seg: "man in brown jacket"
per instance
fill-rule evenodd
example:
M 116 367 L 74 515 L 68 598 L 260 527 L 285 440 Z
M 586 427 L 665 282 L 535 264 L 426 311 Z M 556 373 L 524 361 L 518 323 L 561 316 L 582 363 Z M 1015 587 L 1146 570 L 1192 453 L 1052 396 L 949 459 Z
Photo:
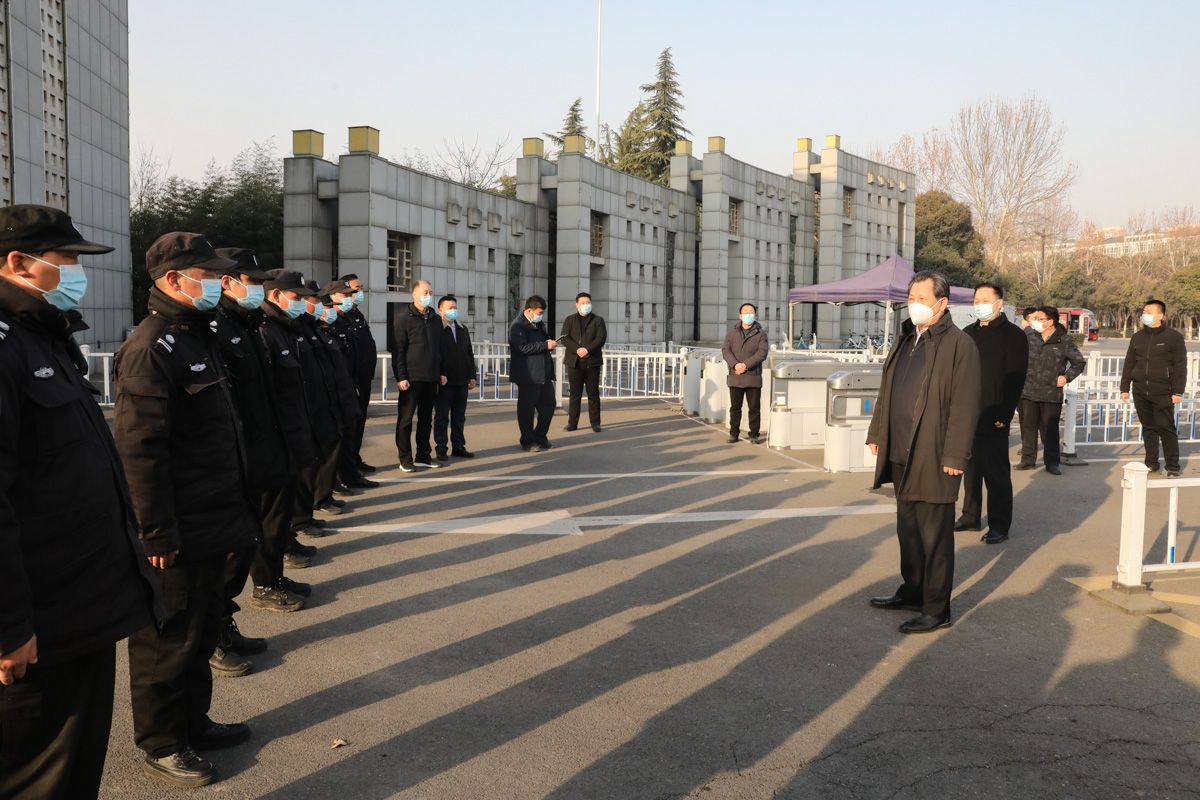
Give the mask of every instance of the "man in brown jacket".
M 880 392 L 866 441 L 878 458 L 874 488 L 893 482 L 897 500 L 897 524 L 903 584 L 892 596 L 875 598 L 869 602 L 876 608 L 916 611 L 920 614 L 899 626 L 902 633 L 923 633 L 949 626 L 954 559 L 954 511 L 962 475 L 969 460 L 976 427 L 981 380 L 978 350 L 973 340 L 954 325 L 948 313 L 949 286 L 942 274 L 921 271 L 910 280 L 908 300 L 909 320 L 904 324 L 901 336 L 884 365 Z

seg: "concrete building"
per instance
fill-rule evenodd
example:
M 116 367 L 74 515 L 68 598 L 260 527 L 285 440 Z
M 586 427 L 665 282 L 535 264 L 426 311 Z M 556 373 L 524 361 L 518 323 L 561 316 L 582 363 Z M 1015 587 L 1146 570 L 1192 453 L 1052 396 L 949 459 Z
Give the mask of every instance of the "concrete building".
M 117 347 L 132 319 L 130 299 L 129 198 L 128 0 L 11 0 L 0 5 L 0 202 L 46 204 L 67 210 L 85 237 L 115 246 L 113 254 L 87 257 L 89 288 L 82 310 L 91 329 L 76 335 L 79 341 L 101 350 Z
M 546 159 L 542 139 L 525 139 L 516 166 L 516 199 L 454 183 L 395 164 L 379 155 L 379 130 L 360 126 L 349 130 L 349 151 L 334 162 L 324 158 L 324 135 L 314 130 L 293 132 L 293 156 L 285 160 L 285 262 L 321 281 L 353 272 L 364 278 L 368 293 L 366 312 L 379 343 L 389 342 L 392 313 L 408 301 L 413 279 L 431 279 L 436 292 L 458 295 L 460 312 L 478 340 L 503 341 L 527 294 L 546 296 L 552 326 L 574 311 L 575 294 L 590 291 L 596 312 L 606 317 L 612 343 L 657 346 L 664 342 L 719 342 L 736 319 L 741 302 L 754 302 L 773 342 L 787 342 L 789 288 L 840 279 L 870 269 L 894 253 L 912 260 L 915 219 L 913 175 L 842 151 L 839 137 L 829 136 L 821 153 L 813 152 L 811 139 L 799 139 L 791 176 L 778 174 L 731 158 L 722 137 L 710 137 L 707 152 L 696 158 L 690 141 L 678 142 L 667 187 L 612 169 L 587 157 L 582 137 L 569 137 L 556 161 Z M 836 343 L 851 332 L 872 333 L 883 326 L 876 309 L 823 307 L 795 309 L 794 336 L 816 331 L 821 339 Z

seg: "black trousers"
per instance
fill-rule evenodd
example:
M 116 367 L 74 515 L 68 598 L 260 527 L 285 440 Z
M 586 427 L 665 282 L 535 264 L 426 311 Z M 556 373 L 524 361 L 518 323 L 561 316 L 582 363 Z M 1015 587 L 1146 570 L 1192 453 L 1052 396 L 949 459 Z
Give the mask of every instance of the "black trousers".
M 1160 441 L 1165 461 L 1165 466 L 1168 471 L 1180 471 L 1180 455 L 1177 431 L 1174 416 L 1174 406 L 1170 396 L 1148 396 L 1135 393 L 1133 399 L 1142 429 L 1143 442 L 1146 450 L 1145 463 L 1153 469 L 1159 469 L 1159 457 Z
M 342 436 L 338 450 L 336 473 L 337 480 L 343 483 L 353 482 L 364 477 L 359 467 L 359 461 L 357 453 L 354 449 L 354 439 L 357 433 L 357 421 L 343 428 Z
M 205 727 L 211 702 L 213 680 L 209 662 L 217 643 L 224 605 L 226 556 L 191 562 L 177 562 L 174 567 L 158 570 L 163 589 L 164 618 L 159 625 L 150 625 L 134 633 L 129 640 L 129 666 L 135 742 L 140 749 L 157 758 L 175 753 L 189 746 L 191 739 Z
M 368 377 L 364 379 L 360 377 L 356 382 L 356 389 L 362 418 L 357 422 L 352 443 L 353 456 L 358 463 L 362 464 L 361 452 L 368 416 L 373 384 L 373 377 Z
M 63 663 L 30 665 L 24 677 L 9 686 L 0 686 L 0 799 L 74 800 L 78 798 L 95 798 L 98 794 L 110 735 L 115 681 L 115 648 L 114 644 Z
M 432 428 L 433 412 L 438 384 L 432 381 L 413 381 L 408 390 L 399 392 L 396 428 L 396 440 L 400 464 L 410 464 L 414 462 L 428 463 L 431 457 L 430 437 Z M 416 441 L 414 454 L 413 439 L 414 417 L 416 421 Z
M 325 446 L 321 453 L 321 457 L 315 477 L 313 497 L 315 506 L 320 506 L 326 504 L 333 499 L 333 490 L 337 481 L 341 444 L 340 438 Z
M 310 461 L 301 465 L 296 471 L 293 477 L 291 496 L 292 506 L 292 530 L 297 531 L 301 530 L 313 522 L 313 510 L 316 504 L 316 492 L 317 475 L 321 462 L 320 452 L 323 448 L 317 445 L 318 454 Z
M 229 554 L 226 559 L 225 568 L 224 599 L 221 630 L 223 632 L 227 623 L 232 620 L 234 614 L 242 609 L 235 600 L 245 587 L 258 547 L 257 543 Z
M 565 367 L 569 384 L 568 413 L 568 425 L 574 426 L 578 424 L 581 408 L 581 401 L 584 389 L 586 387 L 589 416 L 589 421 L 592 426 L 599 426 L 601 421 L 600 387 L 601 365 L 581 367 L 577 365 Z
M 524 447 L 547 441 L 547 437 L 556 405 L 554 381 L 548 381 L 542 384 L 518 384 L 517 414 L 520 433 L 520 444 Z
M 730 399 L 729 418 L 731 435 L 738 436 L 741 424 L 743 399 L 748 405 L 748 433 L 751 438 L 759 436 L 761 420 L 761 387 L 739 387 L 729 386 Z
M 1044 450 L 1043 457 L 1044 466 L 1057 466 L 1060 462 L 1060 445 L 1059 422 L 1062 406 L 1062 402 L 1040 402 L 1022 398 L 1020 402 L 1020 422 L 1022 441 L 1020 454 L 1022 462 L 1035 463 L 1037 458 L 1038 438 L 1040 434 Z
M 983 487 L 987 488 L 987 513 L 989 530 L 994 533 L 1008 533 L 1012 522 L 1013 504 L 1013 493 L 1007 435 L 975 436 L 971 458 L 967 464 L 963 479 L 964 495 L 962 518 L 977 523 L 981 521 Z
M 250 574 L 256 586 L 266 586 L 275 583 L 283 574 L 283 557 L 292 538 L 292 522 L 295 504 L 294 486 L 290 484 L 280 488 L 259 490 L 253 493 L 258 511 L 263 533 L 262 541 L 255 551 L 250 567 Z
M 942 619 L 949 618 L 954 566 L 954 504 L 906 501 L 897 499 L 897 532 L 900 550 L 902 585 L 897 594 L 909 602 L 921 606 L 922 613 Z M 892 464 L 893 476 L 901 476 L 905 469 L 904 465 Z
M 439 387 L 436 398 L 433 431 L 434 440 L 438 454 L 445 454 L 449 448 L 456 450 L 466 450 L 465 421 L 469 390 L 467 384 L 449 384 Z

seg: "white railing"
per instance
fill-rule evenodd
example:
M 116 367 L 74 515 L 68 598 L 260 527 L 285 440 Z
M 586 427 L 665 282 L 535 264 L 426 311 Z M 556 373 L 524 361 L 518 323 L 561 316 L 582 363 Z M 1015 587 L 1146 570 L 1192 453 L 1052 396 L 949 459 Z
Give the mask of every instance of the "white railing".
M 1139 462 L 1124 465 L 1122 483 L 1122 518 L 1116 584 L 1127 589 L 1141 590 L 1145 573 L 1191 571 L 1200 570 L 1200 561 L 1177 562 L 1178 505 L 1180 489 L 1200 487 L 1200 478 L 1172 478 L 1149 480 L 1149 468 Z M 1148 490 L 1169 490 L 1166 551 L 1162 563 L 1145 563 L 1146 547 L 1146 505 Z
M 603 356 L 601 380 L 601 397 L 614 399 L 631 398 L 650 398 L 681 399 L 683 391 L 683 368 L 686 356 L 676 353 L 648 352 L 610 352 L 606 350 Z
M 1141 425 L 1132 401 L 1122 401 L 1118 394 L 1089 395 L 1067 390 L 1062 418 L 1064 453 L 1074 453 L 1076 444 L 1135 444 L 1141 442 Z M 1184 397 L 1175 407 L 1175 421 L 1180 441 L 1200 441 L 1200 398 L 1193 395 Z

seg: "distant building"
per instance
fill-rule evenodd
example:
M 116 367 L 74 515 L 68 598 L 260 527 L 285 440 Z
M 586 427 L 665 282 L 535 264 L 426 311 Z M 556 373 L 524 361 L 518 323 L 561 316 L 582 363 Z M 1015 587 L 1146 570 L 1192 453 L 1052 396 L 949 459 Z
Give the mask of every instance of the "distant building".
M 736 319 L 740 303 L 752 301 L 775 343 L 787 339 L 788 288 L 835 280 L 865 271 L 897 252 L 912 261 L 915 218 L 913 175 L 845 152 L 837 136 L 827 137 L 823 151 L 814 152 L 810 138 L 798 140 L 791 176 L 776 174 L 730 157 L 723 137 L 711 137 L 703 157 L 694 156 L 689 140 L 677 143 L 668 188 L 609 168 L 586 156 L 584 139 L 570 136 L 557 160 L 546 159 L 542 139 L 525 139 L 516 170 L 516 199 L 465 186 L 398 165 L 379 156 L 379 131 L 368 126 L 349 130 L 349 151 L 335 163 L 324 158 L 324 134 L 310 130 L 293 132 L 293 156 L 285 160 L 284 262 L 321 281 L 346 273 L 359 273 L 368 288 L 366 312 L 378 341 L 389 341 L 392 315 L 406 304 L 413 279 L 430 279 L 437 294 L 453 293 L 476 338 L 503 341 L 526 296 L 537 292 L 547 297 L 552 326 L 574 311 L 575 294 L 590 291 L 595 311 L 606 318 L 613 343 L 653 346 L 666 342 L 716 342 Z M 850 332 L 871 333 L 882 328 L 882 312 L 872 307 L 819 307 L 816 328 L 821 339 L 838 340 Z M 794 335 L 805 335 L 814 328 L 811 307 L 796 307 Z
M 86 257 L 90 287 L 81 308 L 91 329 L 75 335 L 80 342 L 101 349 L 113 349 L 122 341 L 125 328 L 132 323 L 130 278 L 129 201 L 128 0 L 24 0 L 20 2 L 0 2 L 0 162 L 0 202 L 45 204 L 66 210 L 85 237 L 114 246 L 113 254 Z

